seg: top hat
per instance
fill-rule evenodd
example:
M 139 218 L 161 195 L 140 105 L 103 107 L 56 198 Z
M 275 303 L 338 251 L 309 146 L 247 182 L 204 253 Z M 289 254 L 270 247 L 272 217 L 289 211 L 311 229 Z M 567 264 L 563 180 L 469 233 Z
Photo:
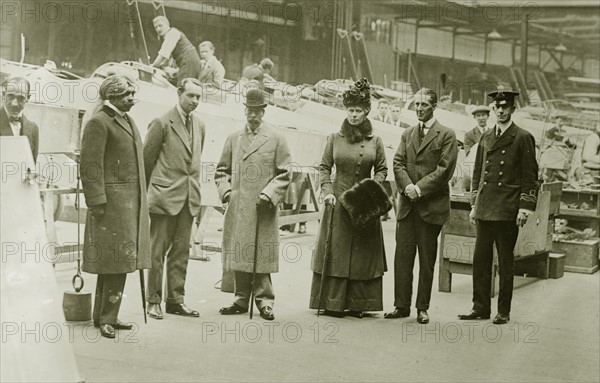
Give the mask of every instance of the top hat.
M 477 105 L 472 109 L 471 114 L 474 115 L 477 113 L 486 113 L 489 115 L 491 110 L 490 109 L 488 106 L 484 105 Z
M 492 100 L 496 106 L 503 106 L 514 105 L 514 100 L 519 94 L 519 92 L 503 88 L 504 87 L 500 86 L 494 91 L 488 93 L 488 97 L 492 98 Z
M 247 91 L 246 98 L 244 105 L 247 107 L 266 107 L 267 103 L 265 100 L 264 94 L 262 90 L 257 88 L 252 88 Z

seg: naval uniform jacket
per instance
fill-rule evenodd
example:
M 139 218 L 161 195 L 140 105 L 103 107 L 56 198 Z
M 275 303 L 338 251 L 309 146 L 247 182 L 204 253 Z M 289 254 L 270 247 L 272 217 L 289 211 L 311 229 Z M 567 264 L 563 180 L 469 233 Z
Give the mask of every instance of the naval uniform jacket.
M 538 179 L 538 166 L 535 154 L 535 139 L 530 133 L 519 127 L 513 122 L 499 138 L 495 138 L 496 127 L 485 132 L 478 145 L 472 182 L 471 206 L 475 205 L 475 218 L 487 221 L 508 221 L 516 219 L 519 208 L 535 211 L 539 186 Z

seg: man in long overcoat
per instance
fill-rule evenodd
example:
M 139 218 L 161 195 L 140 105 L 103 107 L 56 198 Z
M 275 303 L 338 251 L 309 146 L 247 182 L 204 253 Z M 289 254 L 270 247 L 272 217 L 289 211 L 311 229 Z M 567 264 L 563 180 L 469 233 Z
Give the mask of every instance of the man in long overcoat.
M 454 131 L 440 124 L 435 118 L 433 114 L 437 104 L 437 95 L 433 90 L 422 89 L 415 96 L 415 104 L 419 124 L 408 128 L 402 135 L 400 144 L 394 158 L 393 166 L 396 184 L 400 193 L 400 200 L 397 216 L 395 264 L 394 274 L 395 278 L 395 311 L 385 314 L 385 318 L 399 318 L 409 316 L 412 296 L 413 267 L 417 249 L 419 262 L 419 277 L 416 304 L 418 322 L 424 324 L 429 322 L 428 310 L 430 302 L 434 271 L 437 255 L 437 239 L 443 225 L 450 215 L 450 192 L 448 183 L 452 176 L 457 162 L 458 148 Z
M 131 329 L 132 325 L 121 322 L 118 318 L 127 273 L 150 267 L 150 248 L 149 219 L 143 158 L 143 146 L 138 129 L 127 113 L 134 104 L 134 87 L 125 77 L 115 75 L 107 78 L 100 86 L 100 96 L 104 103 L 102 109 L 93 116 L 85 126 L 81 147 L 81 176 L 84 196 L 88 207 L 83 254 L 83 271 L 98 275 L 93 314 L 94 324 L 99 327 L 103 337 L 115 338 L 115 329 Z
M 258 247 L 255 283 L 256 304 L 262 317 L 267 320 L 274 319 L 273 309 L 274 297 L 270 274 L 278 271 L 279 241 L 277 207 L 284 197 L 290 181 L 291 172 L 289 166 L 291 159 L 287 144 L 283 136 L 272 126 L 261 121 L 267 104 L 261 89 L 249 89 L 245 103 L 247 123 L 242 130 L 232 134 L 227 139 L 217 167 L 215 179 L 221 200 L 229 204 L 225 214 L 222 252 L 224 259 L 224 271 L 234 271 L 235 299 L 233 304 L 220 310 L 220 314 L 227 315 L 247 312 L 249 308 L 254 265 L 255 231 L 258 224 Z
M 200 183 L 201 155 L 204 142 L 205 128 L 203 123 L 196 114 L 192 113 L 199 104 L 202 94 L 202 84 L 196 79 L 188 78 L 183 80 L 178 90 L 179 102 L 173 109 L 150 123 L 144 146 L 144 156 L 151 223 L 152 253 L 152 268 L 148 271 L 147 310 L 150 317 L 156 319 L 163 319 L 163 314 L 160 305 L 163 298 L 163 270 L 166 257 L 166 292 L 164 296 L 167 313 L 195 317 L 200 316 L 197 311 L 189 308 L 184 304 L 185 286 L 189 256 L 189 245 L 193 218 L 200 213 L 201 202 Z

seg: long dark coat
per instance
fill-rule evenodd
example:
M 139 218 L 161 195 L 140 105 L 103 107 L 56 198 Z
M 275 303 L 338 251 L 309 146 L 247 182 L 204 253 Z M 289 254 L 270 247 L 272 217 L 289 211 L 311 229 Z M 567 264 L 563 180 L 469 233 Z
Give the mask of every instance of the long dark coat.
M 245 128 L 231 135 L 227 139 L 216 171 L 215 180 L 221 200 L 230 191 L 230 202 L 225 214 L 222 251 L 225 271 L 238 271 L 252 273 L 253 263 L 256 225 L 258 220 L 259 226 L 257 268 L 257 273 L 273 273 L 278 271 L 279 251 L 278 213 L 277 206 L 284 198 L 290 180 L 291 170 L 289 166 L 291 158 L 285 138 L 273 127 L 264 123 L 257 129 L 256 137 L 251 141 Z M 274 206 L 268 209 L 263 209 L 257 217 L 256 204 L 261 193 L 268 196 Z
M 146 197 L 146 185 L 143 158 L 143 145 L 137 128 L 131 119 L 129 124 L 111 108 L 104 106 L 86 125 L 82 138 L 80 171 L 86 204 L 90 206 L 105 204 L 105 214 L 99 218 L 94 217 L 88 212 L 85 233 L 82 270 L 86 272 L 96 274 L 128 273 L 140 269 L 151 268 L 150 251 L 149 213 Z
M 536 207 L 539 184 L 538 179 L 538 166 L 535 154 L 535 139 L 530 133 L 519 127 L 513 122 L 499 138 L 495 137 L 496 128 L 488 130 L 482 137 L 478 146 L 473 176 L 471 204 L 475 206 L 475 218 L 490 221 L 511 221 L 516 219 L 519 208 L 535 211 Z
M 329 135 L 320 166 L 320 182 L 323 195 L 334 194 L 337 200 L 334 211 L 330 252 L 327 264 L 326 275 L 330 276 L 348 278 L 352 280 L 370 280 L 381 276 L 387 270 L 381 225 L 380 220 L 373 220 L 365 230 L 358 230 L 351 225 L 350 217 L 347 211 L 339 202 L 339 197 L 347 190 L 365 178 L 372 178 L 381 184 L 385 181 L 387 174 L 387 168 L 383 142 L 381 138 L 371 134 L 361 142 L 352 144 L 347 141 L 342 131 Z M 327 229 L 330 221 L 325 217 L 321 222 L 316 248 L 312 259 L 311 270 L 318 273 L 322 273 Z

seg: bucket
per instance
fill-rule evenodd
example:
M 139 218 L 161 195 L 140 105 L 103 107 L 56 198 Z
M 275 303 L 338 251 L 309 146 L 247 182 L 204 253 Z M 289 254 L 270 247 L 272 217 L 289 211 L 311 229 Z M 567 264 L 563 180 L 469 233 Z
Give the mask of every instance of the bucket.
M 82 277 L 77 273 L 73 278 L 72 283 L 75 291 L 65 291 L 63 297 L 63 310 L 66 321 L 89 321 L 92 317 L 92 297 L 90 292 L 83 290 L 84 282 Z M 80 282 L 80 286 L 76 286 L 77 278 Z

